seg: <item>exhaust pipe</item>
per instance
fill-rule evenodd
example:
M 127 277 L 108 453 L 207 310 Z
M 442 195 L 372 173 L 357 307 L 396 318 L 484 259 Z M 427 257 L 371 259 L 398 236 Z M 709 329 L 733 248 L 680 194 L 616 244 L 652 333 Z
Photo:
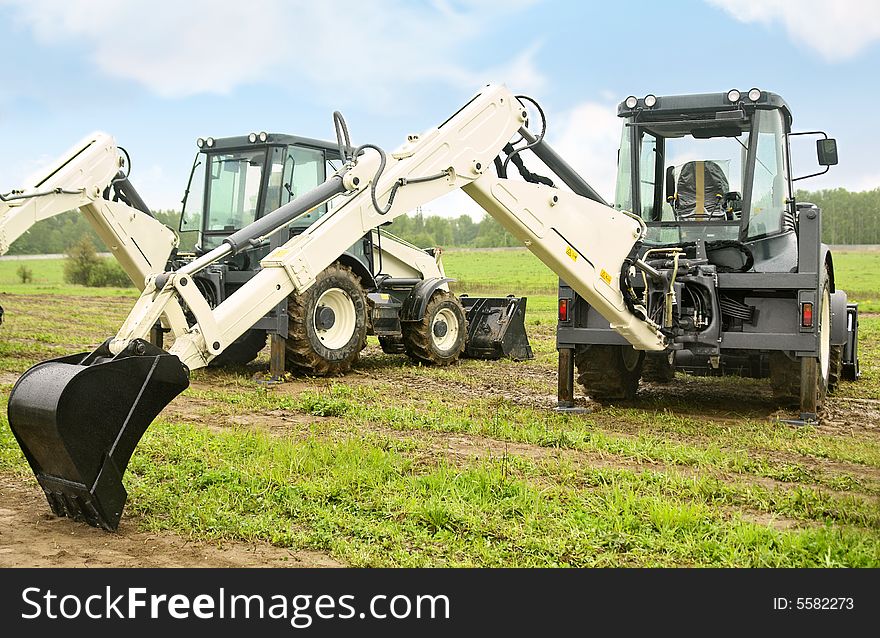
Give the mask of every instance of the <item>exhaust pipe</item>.
M 54 513 L 112 531 L 118 527 L 127 495 L 122 478 L 133 452 L 147 428 L 166 405 L 189 386 L 189 370 L 178 358 L 143 340 L 135 339 L 118 355 L 111 354 L 108 340 L 91 353 L 82 353 L 39 363 L 24 373 L 13 387 L 8 404 L 9 424 Z

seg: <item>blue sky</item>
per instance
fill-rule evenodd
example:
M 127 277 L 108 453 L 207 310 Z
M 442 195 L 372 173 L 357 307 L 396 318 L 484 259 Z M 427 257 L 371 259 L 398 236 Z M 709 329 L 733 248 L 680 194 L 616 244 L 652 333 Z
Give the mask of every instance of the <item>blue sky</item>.
M 4 78 L 0 87 L 0 190 L 6 192 L 92 130 L 109 131 L 133 156 L 132 181 L 152 208 L 178 207 L 199 136 L 225 136 L 263 130 L 330 139 L 332 110 L 344 111 L 356 143 L 371 142 L 393 149 L 406 136 L 442 122 L 486 82 L 502 82 L 539 100 L 549 116 L 548 140 L 593 184 L 610 196 L 619 129 L 615 105 L 628 95 L 704 92 L 758 87 L 780 93 L 794 109 L 796 130 L 824 129 L 839 140 L 841 164 L 824 177 L 801 183 L 808 188 L 843 186 L 855 190 L 880 187 L 880 170 L 872 136 L 860 119 L 876 120 L 865 108 L 878 101 L 880 58 L 880 3 L 854 0 L 684 0 L 677 2 L 569 2 L 545 0 L 299 2 L 279 0 L 224 1 L 0 0 L 0 56 Z M 427 212 L 473 212 L 460 197 L 424 207 Z

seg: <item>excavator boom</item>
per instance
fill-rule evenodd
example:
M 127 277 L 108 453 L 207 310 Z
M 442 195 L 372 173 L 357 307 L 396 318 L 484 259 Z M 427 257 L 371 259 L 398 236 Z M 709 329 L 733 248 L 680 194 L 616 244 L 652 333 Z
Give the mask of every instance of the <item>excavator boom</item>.
M 0 255 L 6 253 L 12 243 L 37 223 L 68 211 L 79 209 L 139 290 L 143 290 L 149 275 L 163 269 L 178 241 L 175 233 L 154 217 L 131 185 L 122 169 L 124 164 L 115 141 L 106 133 L 96 132 L 84 138 L 30 180 L 33 186 L 0 196 Z M 188 328 L 183 313 L 178 304 L 170 304 L 164 311 L 163 322 L 174 334 L 182 334 Z M 109 198 L 111 189 L 116 197 Z
M 645 231 L 644 223 L 634 215 L 599 204 L 567 168 L 561 178 L 581 195 L 551 186 L 508 179 L 492 165 L 516 135 L 544 144 L 524 127 L 529 114 L 520 99 L 503 86 L 488 86 L 439 126 L 419 135 L 410 135 L 402 146 L 388 155 L 373 145 L 363 145 L 348 155 L 346 165 L 321 185 L 226 238 L 223 244 L 177 271 L 148 275 L 143 293 L 117 334 L 93 353 L 74 359 L 37 364 L 20 379 L 9 399 L 9 422 L 47 494 L 56 511 L 110 528 L 118 522 L 125 498 L 121 482 L 131 441 L 139 439 L 145 425 L 127 414 L 150 418 L 160 401 L 169 401 L 186 387 L 189 370 L 205 366 L 225 348 L 292 293 L 304 291 L 315 282 L 315 277 L 362 235 L 406 212 L 460 187 L 590 303 L 638 350 L 662 350 L 666 344 L 662 331 L 626 299 L 620 285 L 622 274 L 630 268 L 630 255 Z M 299 215 L 335 198 L 336 207 L 261 261 L 262 270 L 216 308 L 210 308 L 191 276 L 221 259 L 255 245 Z M 167 355 L 147 349 L 144 339 L 166 309 L 184 303 L 194 315 L 196 324 L 177 338 Z M 95 440 L 86 463 L 78 463 L 78 449 L 90 435 L 82 424 L 102 411 L 115 416 L 102 420 L 102 441 Z M 128 385 L 110 395 L 98 370 L 113 366 L 113 374 L 130 377 Z M 57 463 L 61 438 L 74 466 Z M 121 455 L 106 445 L 105 441 L 128 441 Z M 557 157 L 545 144 L 544 156 Z M 79 366 L 81 378 L 67 366 Z M 162 393 L 151 390 L 157 383 Z
M 0 197 L 0 254 L 7 252 L 11 244 L 36 223 L 70 210 L 80 209 L 138 288 L 143 289 L 147 275 L 163 269 L 172 250 L 177 244 L 175 233 L 155 219 L 130 184 L 122 170 L 123 163 L 113 138 L 105 133 L 96 132 L 84 138 L 31 180 L 34 186 Z M 104 194 L 112 185 L 129 203 L 105 198 Z

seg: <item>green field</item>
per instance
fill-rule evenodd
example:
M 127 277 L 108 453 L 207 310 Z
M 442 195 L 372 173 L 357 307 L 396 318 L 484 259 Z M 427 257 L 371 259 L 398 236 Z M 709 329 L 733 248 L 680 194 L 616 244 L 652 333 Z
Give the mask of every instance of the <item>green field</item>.
M 106 296 L 117 297 L 138 297 L 138 292 L 134 287 L 128 288 L 98 288 L 67 284 L 64 280 L 63 271 L 64 259 L 25 259 L 7 260 L 0 260 L 0 294 L 32 294 L 90 296 L 102 297 Z M 21 283 L 18 273 L 20 267 L 28 268 L 32 273 L 32 281 L 28 283 Z
M 555 295 L 558 283 L 558 277 L 531 253 L 524 249 L 457 250 L 449 249 L 442 254 L 443 262 L 447 275 L 456 279 L 455 288 L 462 291 L 471 291 L 475 294 L 510 294 L 523 295 L 546 294 Z
M 880 312 L 880 251 L 862 252 L 852 250 L 834 251 L 835 276 L 837 284 L 847 292 L 849 300 L 859 302 L 861 312 Z
M 477 294 L 528 294 L 528 330 L 537 357 L 532 362 L 463 361 L 449 368 L 420 367 L 401 356 L 384 355 L 372 340 L 353 373 L 334 379 L 298 378 L 276 387 L 257 386 L 250 378 L 267 367 L 267 353 L 247 368 L 195 371 L 192 386 L 163 412 L 135 453 L 125 480 L 130 495 L 125 517 L 139 530 L 219 543 L 238 541 L 322 552 L 343 563 L 360 566 L 880 566 L 880 318 L 869 315 L 861 319 L 862 381 L 844 384 L 828 404 L 821 426 L 797 428 L 778 421 L 793 415 L 773 405 L 766 381 L 729 378 L 698 379 L 680 375 L 670 387 L 645 385 L 636 401 L 605 407 L 578 399 L 592 411 L 584 415 L 555 414 L 555 277 L 524 251 L 445 252 L 446 274 L 458 278 L 457 290 Z M 18 262 L 0 262 L 0 301 L 7 315 L 0 332 L 0 363 L 5 397 L 18 374 L 39 360 L 88 349 L 115 332 L 132 303 L 133 290 L 98 290 L 63 285 L 58 262 L 31 262 L 37 281 L 27 286 L 15 283 Z M 836 258 L 837 283 L 868 309 L 880 299 L 880 254 L 841 253 Z M 0 426 L 0 476 L 34 492 L 38 490 L 7 425 Z

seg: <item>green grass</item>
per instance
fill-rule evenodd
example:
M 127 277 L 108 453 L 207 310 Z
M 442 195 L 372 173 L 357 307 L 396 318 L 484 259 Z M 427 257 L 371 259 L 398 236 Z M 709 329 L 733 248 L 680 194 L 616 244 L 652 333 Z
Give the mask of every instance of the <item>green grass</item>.
M 601 470 L 552 461 L 540 463 L 515 458 L 487 459 L 462 468 L 443 459 L 417 460 L 393 441 L 359 436 L 336 442 L 280 440 L 258 432 L 235 431 L 212 434 L 201 428 L 161 422 L 152 428 L 132 466 L 128 477 L 134 511 L 144 518 L 146 529 L 157 531 L 169 529 L 209 539 L 267 540 L 278 545 L 324 550 L 353 565 L 390 566 L 456 565 L 507 566 L 715 565 L 722 566 L 870 566 L 878 561 L 879 541 L 848 525 L 831 525 L 835 506 L 808 489 L 785 497 L 766 490 L 737 490 L 710 478 L 693 481 L 653 472 Z M 727 513 L 719 504 L 753 504 L 827 523 L 794 530 L 779 530 Z M 869 524 L 876 524 L 876 513 L 861 512 Z
M 834 252 L 835 278 L 839 286 L 846 290 L 849 300 L 859 302 L 861 312 L 880 312 L 880 251 L 866 252 L 851 250 L 839 250 Z
M 525 249 L 473 250 L 460 250 L 450 249 L 443 252 L 443 261 L 447 276 L 457 279 L 453 286 L 457 292 L 484 293 L 504 295 L 509 294 L 523 295 L 544 294 L 555 294 L 559 278 L 533 255 Z
M 804 460 L 827 459 L 880 470 L 880 447 L 864 445 L 864 441 L 828 435 L 815 428 L 794 429 L 781 423 L 745 420 L 735 429 L 702 419 L 646 410 L 612 408 L 584 418 L 516 405 L 501 398 L 473 399 L 451 412 L 449 402 L 436 396 L 407 401 L 394 392 L 392 384 L 354 388 L 336 382 L 323 391 L 303 391 L 296 398 L 247 387 L 230 394 L 227 389 L 189 390 L 189 395 L 210 402 L 212 414 L 226 416 L 290 409 L 320 417 L 343 417 L 346 424 L 367 430 L 375 423 L 404 433 L 421 432 L 464 434 L 540 447 L 582 451 L 598 456 L 613 455 L 619 462 L 665 464 L 684 468 L 693 467 L 823 486 L 842 491 L 855 490 L 880 496 L 880 476 L 870 480 L 841 471 L 827 472 L 789 461 L 791 456 L 803 456 Z M 780 451 L 787 457 L 775 458 Z
M 101 297 L 139 297 L 139 291 L 133 287 L 120 288 L 110 287 L 96 288 L 69 284 L 64 281 L 63 272 L 64 259 L 23 259 L 19 260 L 0 260 L 0 294 L 41 295 L 59 295 Z M 33 281 L 29 283 L 21 283 L 17 270 L 22 266 L 29 268 L 33 274 Z
M 880 436 L 877 431 L 880 390 L 880 317 L 861 319 L 862 381 L 843 384 L 832 405 L 834 426 L 795 428 L 774 420 L 764 381 L 737 379 L 678 379 L 669 392 L 650 393 L 630 405 L 597 407 L 588 415 L 564 415 L 551 410 L 555 388 L 555 278 L 526 251 L 445 252 L 446 273 L 459 278 L 459 292 L 529 295 L 527 325 L 537 359 L 527 363 L 466 361 L 448 368 L 419 367 L 371 348 L 353 373 L 338 379 L 303 379 L 267 390 L 250 380 L 267 362 L 234 370 L 198 370 L 193 375 L 193 386 L 147 431 L 124 478 L 130 496 L 125 514 L 143 530 L 197 539 L 260 542 L 326 552 L 344 563 L 360 566 L 460 565 L 465 566 L 880 566 Z M 61 284 L 60 262 L 30 262 L 38 281 L 26 287 L 15 283 L 18 262 L 0 262 L 0 302 L 8 312 L 0 333 L 0 370 L 7 374 L 0 397 L 0 473 L 38 489 L 5 421 L 5 401 L 15 376 L 38 360 L 89 349 L 116 331 L 132 303 L 130 298 L 97 297 L 107 291 Z M 837 283 L 867 308 L 880 297 L 880 270 L 876 255 L 840 252 L 836 256 Z M 76 298 L 53 304 L 50 290 Z

